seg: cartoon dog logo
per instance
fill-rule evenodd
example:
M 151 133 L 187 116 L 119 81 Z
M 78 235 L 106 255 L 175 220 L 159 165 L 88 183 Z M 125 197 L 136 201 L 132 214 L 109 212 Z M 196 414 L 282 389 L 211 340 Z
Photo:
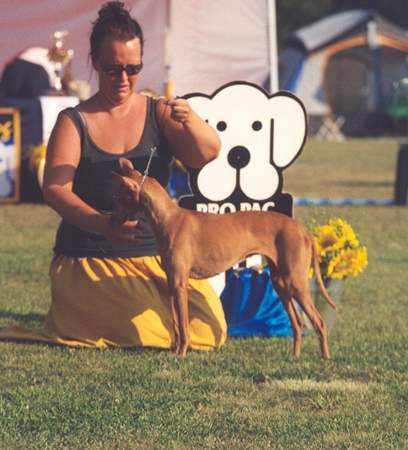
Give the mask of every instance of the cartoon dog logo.
M 184 207 L 209 212 L 232 212 L 238 210 L 265 210 L 272 209 L 291 214 L 292 208 L 292 197 L 288 194 L 281 194 L 283 180 L 282 173 L 300 154 L 306 139 L 306 111 L 299 99 L 290 93 L 282 92 L 270 95 L 258 86 L 247 82 L 238 81 L 221 86 L 212 96 L 197 93 L 186 96 L 193 109 L 216 129 L 222 142 L 220 156 L 199 170 L 190 170 L 190 185 L 193 195 L 180 198 L 180 204 Z

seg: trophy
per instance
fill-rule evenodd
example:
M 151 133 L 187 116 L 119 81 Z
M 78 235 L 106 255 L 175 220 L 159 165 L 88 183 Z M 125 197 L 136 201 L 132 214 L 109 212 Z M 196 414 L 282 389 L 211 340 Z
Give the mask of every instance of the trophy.
M 72 59 L 74 55 L 74 51 L 71 49 L 64 49 L 64 38 L 68 35 L 68 31 L 56 31 L 53 35 L 54 41 L 54 45 L 49 51 L 48 56 L 50 61 L 54 63 L 55 69 L 55 78 L 53 87 L 59 94 L 62 90 L 62 80 L 64 72 L 64 69 L 67 65 Z

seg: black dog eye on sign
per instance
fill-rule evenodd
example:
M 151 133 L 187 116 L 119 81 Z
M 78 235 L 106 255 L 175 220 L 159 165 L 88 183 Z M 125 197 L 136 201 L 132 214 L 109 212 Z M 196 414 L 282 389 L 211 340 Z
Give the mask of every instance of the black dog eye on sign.
M 220 156 L 200 169 L 189 171 L 189 182 L 193 195 L 181 197 L 179 201 L 180 206 L 199 211 L 214 213 L 221 213 L 250 210 L 273 210 L 292 215 L 293 200 L 290 194 L 282 193 L 282 171 L 287 167 L 301 154 L 306 138 L 306 111 L 299 99 L 290 93 L 281 92 L 271 95 L 255 84 L 239 81 L 225 84 L 210 96 L 198 93 L 185 95 L 194 110 L 216 130 L 222 142 Z

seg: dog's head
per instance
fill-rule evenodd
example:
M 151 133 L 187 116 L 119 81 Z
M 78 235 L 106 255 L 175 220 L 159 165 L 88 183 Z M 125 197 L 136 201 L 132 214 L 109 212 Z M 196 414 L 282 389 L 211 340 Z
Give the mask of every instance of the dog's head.
M 124 158 L 120 158 L 119 163 L 122 174 L 111 172 L 118 186 L 116 194 L 114 196 L 114 204 L 112 214 L 112 224 L 117 225 L 122 224 L 133 216 L 140 210 L 140 192 L 142 179 L 142 175 L 134 168 L 132 162 Z

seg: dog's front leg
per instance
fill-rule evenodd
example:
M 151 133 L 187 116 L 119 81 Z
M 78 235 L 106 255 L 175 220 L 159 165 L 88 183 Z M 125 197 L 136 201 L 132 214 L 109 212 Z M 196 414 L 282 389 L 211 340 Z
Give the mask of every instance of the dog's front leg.
M 176 354 L 183 357 L 186 356 L 187 351 L 190 344 L 189 323 L 188 300 L 188 292 L 187 288 L 188 284 L 188 280 L 181 277 L 174 277 L 169 283 L 171 299 L 171 306 L 175 330 L 175 341 L 174 350 Z
M 179 353 L 180 341 L 180 331 L 179 316 L 177 311 L 176 302 L 176 297 L 174 289 L 170 289 L 170 306 L 173 324 L 174 337 L 173 348 L 174 353 L 178 354 Z

